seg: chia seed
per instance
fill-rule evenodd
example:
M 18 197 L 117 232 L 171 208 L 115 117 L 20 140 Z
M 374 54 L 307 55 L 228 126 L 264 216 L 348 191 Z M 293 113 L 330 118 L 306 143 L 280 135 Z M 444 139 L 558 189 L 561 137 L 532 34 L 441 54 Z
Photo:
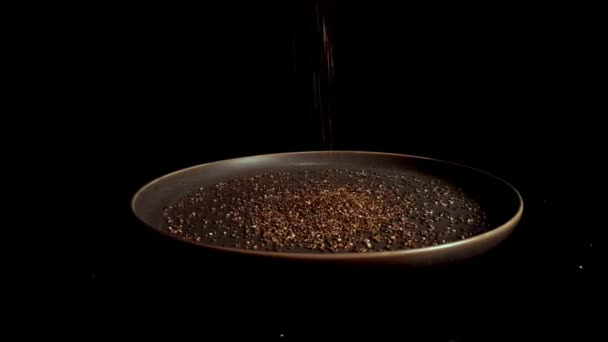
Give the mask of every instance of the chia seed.
M 183 239 L 221 246 L 267 251 L 323 253 L 370 252 L 427 247 L 464 239 L 485 232 L 488 227 L 486 216 L 478 203 L 461 189 L 440 178 L 405 171 L 397 175 L 373 170 L 311 170 L 298 172 L 270 172 L 198 188 L 162 211 L 166 231 Z

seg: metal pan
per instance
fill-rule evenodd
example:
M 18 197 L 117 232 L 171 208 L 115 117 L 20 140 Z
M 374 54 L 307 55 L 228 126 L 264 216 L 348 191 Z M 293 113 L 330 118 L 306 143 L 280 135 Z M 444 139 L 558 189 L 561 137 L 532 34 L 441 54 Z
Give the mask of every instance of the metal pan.
M 509 235 L 520 220 L 523 210 L 523 201 L 517 190 L 502 180 L 488 173 L 462 165 L 439 160 L 407 155 L 371 152 L 341 151 L 324 151 L 322 152 L 300 152 L 253 156 L 208 163 L 173 172 L 150 182 L 139 190 L 132 199 L 132 209 L 137 218 L 154 231 L 172 238 L 207 249 L 241 255 L 265 257 L 276 259 L 311 261 L 315 262 L 349 264 L 397 264 L 401 266 L 411 267 L 448 264 L 477 256 L 495 247 Z M 168 233 L 163 227 L 162 210 L 200 186 L 206 187 L 233 179 L 252 176 L 267 171 L 287 171 L 328 169 L 332 168 L 382 170 L 396 171 L 403 170 L 411 170 L 443 179 L 464 189 L 484 200 L 480 202 L 482 209 L 491 216 L 492 227 L 485 232 L 463 240 L 423 248 L 365 253 L 300 253 L 257 251 L 217 246 L 184 239 Z

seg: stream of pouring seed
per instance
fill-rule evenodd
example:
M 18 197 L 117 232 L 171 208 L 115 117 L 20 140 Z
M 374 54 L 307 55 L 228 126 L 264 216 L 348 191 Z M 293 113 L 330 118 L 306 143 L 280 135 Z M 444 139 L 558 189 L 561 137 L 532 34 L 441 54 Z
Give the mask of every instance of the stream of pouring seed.
M 315 44 L 319 45 L 317 60 L 313 61 L 312 78 L 313 104 L 313 111 L 317 114 L 320 119 L 321 125 L 321 138 L 323 146 L 330 150 L 334 148 L 335 144 L 334 137 L 336 105 L 334 55 L 334 48 L 332 34 L 328 23 L 330 19 L 328 14 L 316 3 L 314 9 L 314 17 L 315 21 L 314 26 Z

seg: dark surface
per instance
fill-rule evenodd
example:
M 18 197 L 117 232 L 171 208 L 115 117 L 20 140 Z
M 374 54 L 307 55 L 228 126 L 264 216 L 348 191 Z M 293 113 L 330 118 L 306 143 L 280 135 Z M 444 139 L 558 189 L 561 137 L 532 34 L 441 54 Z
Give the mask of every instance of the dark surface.
M 293 72 L 291 29 L 307 16 L 275 15 L 276 11 L 295 10 L 255 3 L 249 5 L 221 4 L 202 9 L 106 8 L 89 12 L 53 36 L 50 51 L 59 56 L 49 66 L 50 79 L 65 81 L 67 90 L 51 101 L 82 118 L 68 121 L 78 129 L 65 130 L 68 141 L 55 150 L 73 152 L 58 160 L 76 168 L 62 174 L 78 191 L 69 201 L 73 226 L 58 253 L 63 259 L 48 269 L 67 283 L 68 296 L 51 295 L 61 301 L 72 325 L 112 336 L 122 327 L 135 336 L 167 332 L 174 336 L 190 331 L 203 335 L 261 337 L 286 340 L 311 339 L 329 335 L 338 337 L 423 334 L 430 340 L 492 340 L 534 332 L 542 336 L 574 332 L 582 340 L 597 328 L 592 310 L 601 306 L 597 252 L 604 242 L 597 240 L 599 204 L 585 198 L 597 188 L 600 126 L 593 116 L 599 90 L 594 84 L 598 55 L 596 22 L 587 12 L 571 8 L 485 8 L 480 16 L 470 9 L 447 9 L 405 10 L 384 6 L 350 5 L 341 16 L 336 43 L 337 120 L 335 140 L 337 149 L 386 151 L 421 155 L 461 162 L 493 173 L 513 184 L 522 193 L 526 205 L 524 218 L 512 237 L 492 254 L 462 267 L 411 275 L 389 270 L 258 268 L 242 260 L 220 260 L 188 247 L 152 235 L 140 226 L 129 210 L 129 199 L 142 184 L 167 172 L 199 163 L 246 155 L 322 148 L 318 119 L 308 114 L 307 73 Z M 51 120 L 60 125 L 63 119 L 58 115 Z
M 166 191 L 153 191 L 164 195 L 152 196 L 162 209 L 151 215 L 136 210 L 144 206 L 149 214 L 155 208 L 135 199 L 134 213 L 157 229 L 174 238 L 199 242 L 212 245 L 260 251 L 273 251 L 291 253 L 345 253 L 396 250 L 427 247 L 461 240 L 486 232 L 507 222 L 517 211 L 517 205 L 503 206 L 505 202 L 493 203 L 496 194 L 478 179 L 473 183 L 477 189 L 487 189 L 484 206 L 479 191 L 461 190 L 467 186 L 448 178 L 453 172 L 432 175 L 414 171 L 412 166 L 407 170 L 390 169 L 387 165 L 369 161 L 373 168 L 355 165 L 352 157 L 347 165 L 347 155 L 341 152 L 332 151 L 321 154 L 322 159 L 313 162 L 287 158 L 286 154 L 275 155 L 275 161 L 284 162 L 283 167 L 270 172 L 251 171 L 252 160 L 242 170 L 243 174 L 225 182 L 214 179 L 202 178 L 196 186 L 189 185 L 189 192 L 175 200 L 169 199 Z M 171 192 L 179 192 L 178 184 L 188 183 L 181 176 L 169 184 Z M 215 172 L 224 175 L 239 165 L 237 158 L 237 163 L 225 165 L 223 170 Z M 270 170 L 269 160 L 257 161 L 257 166 Z M 199 169 L 199 174 L 212 175 L 211 169 Z M 162 215 L 162 222 L 155 226 L 152 220 Z M 518 203 L 513 190 L 511 202 Z M 374 159 L 374 155 L 368 152 L 369 159 Z

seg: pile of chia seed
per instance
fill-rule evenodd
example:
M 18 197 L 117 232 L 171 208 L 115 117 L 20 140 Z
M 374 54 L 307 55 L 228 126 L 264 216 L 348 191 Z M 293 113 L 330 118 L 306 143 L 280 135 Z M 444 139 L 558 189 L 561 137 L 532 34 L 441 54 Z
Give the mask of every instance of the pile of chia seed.
M 318 170 L 293 172 L 269 172 L 246 178 L 233 180 L 196 190 L 164 209 L 163 214 L 166 229 L 181 238 L 214 245 L 264 251 L 333 253 L 356 252 L 371 252 L 418 248 L 442 244 L 467 238 L 488 230 L 486 218 L 478 203 L 462 190 L 441 179 L 410 172 L 392 174 L 381 171 L 359 170 Z

